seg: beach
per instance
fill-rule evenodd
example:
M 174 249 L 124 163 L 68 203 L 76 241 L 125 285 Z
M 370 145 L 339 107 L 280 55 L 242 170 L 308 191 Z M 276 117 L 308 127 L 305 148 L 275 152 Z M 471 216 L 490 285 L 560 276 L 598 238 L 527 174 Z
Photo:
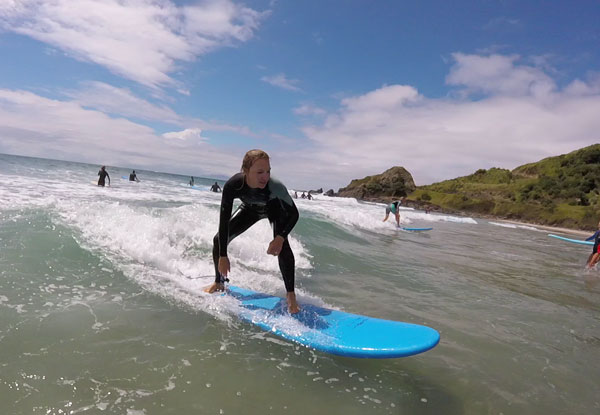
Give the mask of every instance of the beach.
M 369 316 L 430 326 L 442 334 L 438 347 L 419 355 L 396 359 L 362 359 L 334 356 L 292 343 L 238 319 L 236 306 L 222 297 L 207 295 L 201 290 L 213 280 L 212 240 L 217 230 L 220 194 L 207 191 L 214 179 L 197 177 L 194 189 L 186 185 L 190 177 L 135 169 L 140 183 L 125 180 L 131 169 L 107 166 L 112 186 L 103 188 L 94 185 L 100 165 L 0 155 L 0 411 L 9 414 L 253 414 L 471 414 L 594 413 L 599 411 L 600 354 L 600 273 L 583 269 L 591 248 L 548 238 L 547 233 L 563 232 L 584 237 L 590 233 L 505 221 L 401 209 L 402 225 L 433 228 L 431 232 L 413 233 L 396 230 L 393 217 L 383 222 L 386 205 L 318 195 L 312 200 L 295 199 L 301 217 L 289 238 L 296 260 L 296 292 L 302 302 Z M 259 292 L 282 296 L 285 292 L 276 259 L 265 254 L 272 235 L 267 221 L 261 221 L 230 244 L 231 283 Z

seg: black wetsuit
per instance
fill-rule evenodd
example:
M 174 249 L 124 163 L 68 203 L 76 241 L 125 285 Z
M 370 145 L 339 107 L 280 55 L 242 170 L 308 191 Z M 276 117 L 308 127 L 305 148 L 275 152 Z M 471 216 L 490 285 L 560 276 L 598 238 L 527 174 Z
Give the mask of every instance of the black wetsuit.
M 218 192 L 222 190 L 218 184 L 216 183 L 212 185 L 210 190 L 214 192 Z
M 137 179 L 137 175 L 135 173 L 131 173 L 129 176 L 129 181 L 136 181 Z
M 108 173 L 104 170 L 101 169 L 98 173 L 99 178 L 98 182 L 98 186 L 105 186 L 105 181 L 106 177 L 108 177 L 110 182 L 110 177 Z
M 243 173 L 238 173 L 229 179 L 223 187 L 219 227 L 219 232 L 214 236 L 213 257 L 216 277 L 214 282 L 221 282 L 221 277 L 218 268 L 218 258 L 227 256 L 227 247 L 229 242 L 249 228 L 260 219 L 268 218 L 273 228 L 274 237 L 279 235 L 284 238 L 282 249 L 278 256 L 279 265 L 287 292 L 294 292 L 295 259 L 287 238 L 299 218 L 298 210 L 284 185 L 276 179 L 271 178 L 264 189 L 254 189 L 247 186 Z M 243 202 L 232 216 L 233 201 L 237 198 Z

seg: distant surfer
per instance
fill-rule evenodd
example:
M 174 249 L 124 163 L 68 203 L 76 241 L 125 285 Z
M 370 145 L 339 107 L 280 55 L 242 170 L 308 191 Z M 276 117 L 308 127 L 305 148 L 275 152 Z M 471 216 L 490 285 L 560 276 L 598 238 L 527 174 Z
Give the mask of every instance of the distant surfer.
M 100 186 L 104 187 L 105 185 L 105 179 L 108 178 L 108 184 L 110 187 L 110 177 L 107 171 L 105 166 L 102 166 L 98 174 L 99 177 L 97 185 Z
M 585 240 L 588 241 L 594 240 L 594 243 L 592 252 L 588 258 L 586 265 L 587 269 L 592 268 L 600 261 L 600 222 L 598 225 L 598 230 L 590 237 Z
M 399 208 L 402 203 L 401 199 L 396 201 L 391 203 L 387 206 L 386 207 L 386 212 L 384 220 L 383 218 L 383 222 L 387 222 L 390 212 L 394 213 L 397 224 L 397 227 L 400 227 L 400 219 Z
M 216 182 L 211 186 L 210 190 L 213 192 L 221 192 L 222 190 L 218 183 Z
M 220 214 L 219 229 L 213 240 L 213 258 L 215 269 L 215 282 L 204 290 L 210 293 L 224 290 L 224 283 L 230 270 L 230 263 L 227 253 L 228 244 L 236 237 L 243 233 L 260 219 L 268 218 L 273 228 L 274 237 L 267 248 L 267 254 L 278 256 L 279 267 L 282 274 L 287 294 L 287 305 L 290 313 L 296 313 L 300 310 L 294 290 L 295 259 L 288 240 L 288 236 L 298 220 L 299 213 L 285 186 L 280 182 L 270 176 L 271 169 L 269 155 L 261 150 L 250 150 L 244 155 L 241 171 L 230 178 L 223 186 Z M 237 198 L 243 202 L 238 209 L 232 214 L 233 201 Z
M 195 177 L 191 176 L 189 183 L 190 186 L 194 186 L 194 178 Z
M 129 176 L 129 181 L 134 181 L 139 182 L 139 178 L 138 180 L 137 175 L 134 169 L 131 174 Z

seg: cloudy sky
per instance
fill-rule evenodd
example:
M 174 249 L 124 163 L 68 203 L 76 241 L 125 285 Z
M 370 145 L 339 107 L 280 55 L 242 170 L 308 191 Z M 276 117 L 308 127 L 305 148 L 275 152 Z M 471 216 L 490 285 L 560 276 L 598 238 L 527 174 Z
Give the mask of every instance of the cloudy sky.
M 52 158 L 209 177 L 228 177 L 238 171 L 244 152 L 257 147 L 271 154 L 273 173 L 291 188 L 339 188 L 352 179 L 377 174 L 397 164 L 406 167 L 419 185 L 469 174 L 480 168 L 498 167 L 509 168 L 600 142 L 600 2 L 591 0 L 563 1 L 482 0 L 462 2 L 461 8 L 446 0 L 301 0 L 246 0 L 0 0 L 0 153 Z

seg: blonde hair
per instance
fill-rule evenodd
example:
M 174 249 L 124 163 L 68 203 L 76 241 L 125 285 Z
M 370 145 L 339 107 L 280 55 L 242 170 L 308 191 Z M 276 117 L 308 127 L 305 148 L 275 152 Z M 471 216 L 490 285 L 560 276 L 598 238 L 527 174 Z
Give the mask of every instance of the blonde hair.
M 264 159 L 268 160 L 270 159 L 268 154 L 262 150 L 258 149 L 254 149 L 247 152 L 244 157 L 242 162 L 241 171 L 244 173 L 248 172 L 251 167 L 256 161 L 260 159 Z

